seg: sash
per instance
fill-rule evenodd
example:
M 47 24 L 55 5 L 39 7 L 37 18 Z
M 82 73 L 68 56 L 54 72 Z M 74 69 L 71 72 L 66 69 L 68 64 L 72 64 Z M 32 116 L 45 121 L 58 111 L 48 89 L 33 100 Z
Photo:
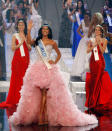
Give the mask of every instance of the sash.
M 96 48 L 95 46 L 93 50 L 95 61 L 98 61 L 99 59 L 98 50 L 97 45 Z
M 19 47 L 21 56 L 22 57 L 26 56 L 25 55 L 25 53 L 23 45 L 22 45 Z M 14 34 L 17 39 L 19 43 L 21 43 L 21 39 L 18 33 L 16 33 Z
M 111 25 L 112 27 L 112 23 L 111 18 L 108 14 L 107 16 L 107 19 L 110 27 Z
M 81 22 L 79 15 L 79 12 L 76 12 L 76 19 L 79 26 L 80 26 Z
M 96 48 L 95 46 L 93 50 L 95 61 L 98 61 L 99 59 L 98 50 L 97 45 Z M 89 39 L 92 41 L 93 44 L 95 42 L 95 38 L 93 38 Z
M 42 60 L 49 70 L 50 68 L 51 70 L 51 66 L 48 62 L 49 59 L 47 58 L 49 58 L 45 47 L 41 39 L 38 41 L 38 46 L 36 46 L 36 52 L 37 50 Z
M 106 46 L 105 53 L 108 53 L 108 48 Z

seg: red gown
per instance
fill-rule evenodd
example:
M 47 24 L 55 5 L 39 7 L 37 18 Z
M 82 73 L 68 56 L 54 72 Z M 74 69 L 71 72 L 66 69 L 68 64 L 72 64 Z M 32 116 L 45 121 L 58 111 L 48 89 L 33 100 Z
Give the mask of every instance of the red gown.
M 86 101 L 85 106 L 89 108 L 93 108 L 97 110 L 97 109 L 100 110 L 100 109 L 103 110 L 112 110 L 112 85 L 110 77 L 108 73 L 109 72 L 104 71 L 105 67 L 105 63 L 103 55 L 101 51 L 100 50 L 99 46 L 97 46 L 98 50 L 99 61 L 95 61 L 93 50 L 92 53 L 90 60 L 90 73 L 87 73 L 86 78 Z
M 10 86 L 7 98 L 5 102 L 0 103 L 0 108 L 3 107 L 1 108 L 10 107 L 16 105 L 19 101 L 20 97 L 20 93 L 21 87 L 23 84 L 23 78 L 25 74 L 27 67 L 28 69 L 29 61 L 29 51 L 27 47 L 26 43 L 24 40 L 23 46 L 25 54 L 25 56 L 21 56 L 20 52 L 20 48 L 19 48 L 14 52 L 14 56 L 13 56 L 11 69 L 12 71 L 10 82 Z M 19 43 L 17 39 L 16 40 L 16 44 L 18 45 Z

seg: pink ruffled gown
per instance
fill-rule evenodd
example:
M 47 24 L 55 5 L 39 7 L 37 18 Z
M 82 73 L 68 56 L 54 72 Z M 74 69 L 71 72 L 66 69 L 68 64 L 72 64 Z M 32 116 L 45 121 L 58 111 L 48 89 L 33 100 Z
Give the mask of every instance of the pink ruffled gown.
M 74 103 L 72 96 L 62 76 L 62 74 L 59 69 L 56 65 L 52 65 L 52 69 L 48 70 L 45 64 L 39 59 L 38 61 L 33 64 L 29 66 L 25 75 L 23 83 L 23 86 L 20 92 L 21 93 L 21 97 L 19 102 L 18 105 L 16 112 L 9 118 L 9 122 L 10 122 L 15 125 L 23 124 L 24 125 L 28 125 L 32 123 L 37 123 L 39 118 L 40 107 L 41 95 L 40 88 L 48 88 L 47 97 L 47 109 L 48 119 L 49 125 L 56 126 L 60 125 L 65 126 L 81 126 L 85 125 L 98 123 L 98 121 L 94 115 L 89 115 L 84 113 L 80 111 Z M 46 49 L 49 53 L 49 57 L 53 48 L 52 45 L 48 45 L 47 44 Z

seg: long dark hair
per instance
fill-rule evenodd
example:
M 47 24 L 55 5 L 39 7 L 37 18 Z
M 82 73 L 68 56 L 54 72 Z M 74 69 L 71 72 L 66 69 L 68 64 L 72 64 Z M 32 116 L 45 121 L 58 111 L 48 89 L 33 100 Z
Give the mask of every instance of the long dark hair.
M 38 45 L 38 40 L 42 39 L 43 37 L 42 32 L 42 28 L 45 26 L 47 26 L 49 30 L 48 38 L 51 39 L 52 39 L 53 35 L 52 37 L 52 29 L 46 24 L 45 24 L 39 29 L 38 33 L 38 37 L 36 39 L 35 44 Z
M 84 17 L 85 9 L 84 8 L 84 4 L 83 0 L 77 0 L 77 4 L 76 11 L 80 10 L 79 9 L 78 4 L 78 2 L 81 2 L 82 3 L 81 12 Z
M 13 9 L 8 9 L 6 13 L 6 19 L 8 23 L 12 20 L 14 23 L 15 19 L 13 16 L 11 19 L 11 12 L 15 12 L 14 11 Z
M 25 26 L 24 33 L 26 36 L 27 34 L 27 26 L 26 22 L 23 18 L 19 18 L 21 19 L 18 19 L 16 27 L 17 32 L 18 30 L 18 26 L 19 22 L 23 22 Z

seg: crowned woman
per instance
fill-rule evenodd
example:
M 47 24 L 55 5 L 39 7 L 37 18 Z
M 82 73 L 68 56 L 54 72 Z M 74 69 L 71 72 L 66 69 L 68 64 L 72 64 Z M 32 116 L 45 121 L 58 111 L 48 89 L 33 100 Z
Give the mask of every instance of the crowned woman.
M 39 125 L 48 124 L 54 126 L 81 126 L 90 124 L 94 124 L 98 122 L 95 116 L 86 114 L 80 111 L 74 103 L 72 96 L 69 90 L 59 69 L 56 64 L 59 60 L 61 56 L 61 54 L 58 48 L 56 43 L 52 38 L 52 32 L 51 28 L 47 25 L 46 24 L 44 25 L 40 28 L 38 36 L 36 40 L 31 40 L 30 33 L 32 26 L 32 22 L 30 22 L 29 25 L 28 30 L 29 28 L 28 35 L 29 41 L 30 43 L 35 45 L 35 48 L 37 52 L 38 58 L 38 59 L 34 64 L 30 65 L 25 75 L 22 89 L 21 90 L 21 97 L 16 111 L 9 119 L 9 121 L 15 125 L 20 125 L 18 124 L 27 125 L 33 123 L 37 123 L 37 121 Z M 55 50 L 57 54 L 57 58 L 53 61 L 50 57 L 51 53 L 53 49 Z

